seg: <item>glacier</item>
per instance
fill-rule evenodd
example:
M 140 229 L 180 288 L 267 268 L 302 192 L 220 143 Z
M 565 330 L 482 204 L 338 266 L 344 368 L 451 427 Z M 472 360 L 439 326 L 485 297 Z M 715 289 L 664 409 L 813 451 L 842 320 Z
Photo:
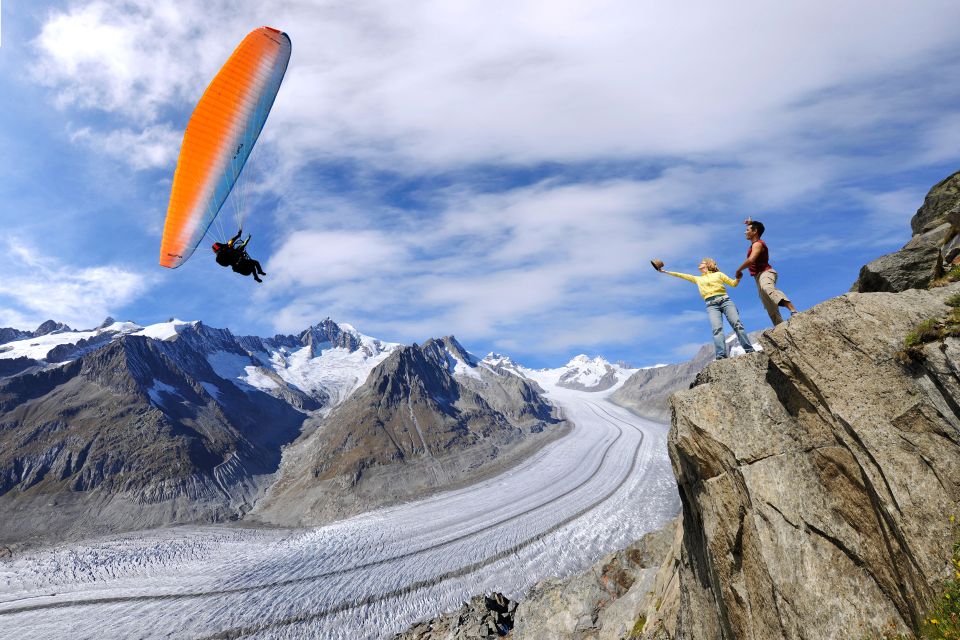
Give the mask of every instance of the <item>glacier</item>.
M 567 434 L 501 474 L 469 486 L 369 512 L 322 527 L 297 529 L 255 527 L 248 523 L 179 526 L 68 543 L 28 551 L 0 564 L 0 637 L 46 638 L 384 638 L 410 626 L 413 622 L 455 609 L 471 596 L 496 590 L 516 600 L 541 579 L 582 571 L 602 556 L 660 527 L 679 511 L 679 500 L 666 449 L 667 425 L 644 420 L 607 400 L 634 370 L 580 355 L 559 369 L 530 370 L 494 353 L 480 361 L 467 352 L 446 354 L 454 376 L 477 377 L 476 367 L 488 367 L 535 380 L 573 426 Z M 322 341 L 263 349 L 259 340 L 245 355 L 213 349 L 207 359 L 220 377 L 241 387 L 271 390 L 283 383 L 330 396 L 332 407 L 348 395 L 397 345 L 379 342 L 343 324 L 353 345 L 350 349 Z M 200 325 L 173 320 L 153 326 L 119 323 L 88 332 L 66 332 L 7 344 L 0 358 L 26 355 L 39 361 L 53 346 L 137 333 L 164 341 Z M 163 402 L 171 392 L 158 382 L 151 391 L 153 402 Z M 617 381 L 612 387 L 588 391 L 610 378 Z
M 605 400 L 607 395 L 548 386 L 545 391 L 575 425 L 568 436 L 547 446 L 514 468 L 478 484 L 372 512 L 323 527 L 304 530 L 246 528 L 242 526 L 183 526 L 58 546 L 30 552 L 4 564 L 0 573 L 0 636 L 26 639 L 59 637 L 84 638 L 382 638 L 408 627 L 412 622 L 453 609 L 473 595 L 497 590 L 517 600 L 539 580 L 583 570 L 598 558 L 663 525 L 680 507 L 666 451 L 667 426 L 644 420 Z

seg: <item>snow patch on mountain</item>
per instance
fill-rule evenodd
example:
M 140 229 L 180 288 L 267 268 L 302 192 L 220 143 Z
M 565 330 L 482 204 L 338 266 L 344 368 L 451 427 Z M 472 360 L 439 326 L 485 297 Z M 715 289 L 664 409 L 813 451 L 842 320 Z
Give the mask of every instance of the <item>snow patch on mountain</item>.
M 131 322 L 118 322 L 109 317 L 99 328 L 77 331 L 62 325 L 51 324 L 51 332 L 41 333 L 47 323 L 29 337 L 0 345 L 0 359 L 29 358 L 38 364 L 56 366 L 123 336 L 137 336 L 160 341 L 171 341 L 188 335 L 191 341 L 199 340 L 207 361 L 217 376 L 232 383 L 246 393 L 255 390 L 276 394 L 284 384 L 331 406 L 339 403 L 364 382 L 372 369 L 400 345 L 364 335 L 348 324 L 338 324 L 328 319 L 302 333 L 300 337 L 282 336 L 266 339 L 235 336 L 226 330 L 210 329 L 198 321 L 175 320 L 144 326 Z M 159 405 L 166 388 L 153 387 L 150 397 Z M 218 402 L 222 391 L 212 380 L 207 390 Z M 469 365 L 456 364 L 458 372 L 470 374 Z
M 452 338 L 449 339 L 453 341 L 453 350 L 444 340 L 444 352 L 447 360 L 448 370 L 453 376 L 464 376 L 478 380 L 483 379 L 478 369 L 480 362 L 475 356 L 467 351 L 458 343 Z
M 147 392 L 153 404 L 159 407 L 163 407 L 164 400 L 162 394 L 168 395 L 169 396 L 180 397 L 180 395 L 175 388 L 161 381 L 154 381 L 153 385 Z
M 0 347 L 0 358 L 6 359 L 24 357 L 43 362 L 53 348 L 63 345 L 75 345 L 83 341 L 94 340 L 106 334 L 122 335 L 131 334 L 144 329 L 140 326 L 129 322 L 118 323 L 114 322 L 108 326 L 86 331 L 60 331 L 9 342 Z
M 400 345 L 369 339 L 360 342 L 362 347 L 352 351 L 342 347 L 336 347 L 329 343 L 307 347 L 291 352 L 284 349 L 275 351 L 271 357 L 271 368 L 285 382 L 311 395 L 321 392 L 327 394 L 334 405 L 342 401 L 364 382 L 372 369 Z M 252 379 L 248 376 L 246 382 L 252 385 Z
M 482 364 L 498 372 L 504 372 L 525 378 L 529 377 L 524 373 L 528 370 L 521 365 L 513 361 L 508 355 L 491 352 L 482 359 Z
M 175 319 L 171 319 L 170 321 L 146 326 L 139 329 L 139 331 L 133 331 L 132 333 L 159 340 L 167 340 L 177 336 L 181 332 L 189 327 L 198 327 L 199 321 L 186 322 Z M 117 324 L 137 326 L 130 323 L 115 323 L 104 330 L 109 330 Z
M 63 329 L 37 336 L 9 342 L 0 347 L 0 359 L 24 357 L 43 362 L 47 360 L 51 351 L 57 347 L 66 347 L 104 340 L 108 341 L 126 335 L 138 335 L 157 340 L 169 340 L 188 328 L 199 326 L 199 321 L 187 322 L 174 319 L 169 321 L 146 326 L 142 326 L 132 322 L 119 322 L 109 319 L 110 323 L 106 322 L 96 329 L 88 330 L 77 330 Z
M 214 400 L 219 402 L 220 398 L 221 390 L 215 384 L 207 382 L 200 382 L 200 384 Z

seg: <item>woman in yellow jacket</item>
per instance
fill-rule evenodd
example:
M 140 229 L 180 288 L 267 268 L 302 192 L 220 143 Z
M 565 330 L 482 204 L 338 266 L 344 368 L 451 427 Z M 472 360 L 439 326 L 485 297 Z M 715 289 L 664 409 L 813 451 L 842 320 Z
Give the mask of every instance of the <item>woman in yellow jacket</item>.
M 713 337 L 717 359 L 727 358 L 723 333 L 722 316 L 726 316 L 745 352 L 749 353 L 755 351 L 740 320 L 736 306 L 726 293 L 725 283 L 736 288 L 740 280 L 733 280 L 720 271 L 715 261 L 710 258 L 704 258 L 698 266 L 701 276 L 696 276 L 663 270 L 663 263 L 659 261 L 652 261 L 654 268 L 659 272 L 693 282 L 697 284 L 700 294 L 705 300 L 713 332 Z

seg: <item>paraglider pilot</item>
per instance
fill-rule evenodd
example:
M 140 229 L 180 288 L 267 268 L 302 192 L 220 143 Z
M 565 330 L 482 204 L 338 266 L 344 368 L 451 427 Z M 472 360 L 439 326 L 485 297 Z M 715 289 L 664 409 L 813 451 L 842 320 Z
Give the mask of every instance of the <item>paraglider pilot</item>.
M 262 282 L 259 275 L 266 275 L 258 261 L 253 259 L 247 254 L 246 249 L 251 237 L 249 233 L 244 241 L 238 242 L 242 234 L 242 227 L 235 236 L 225 243 L 213 242 L 212 249 L 216 255 L 215 262 L 225 267 L 229 266 L 235 272 L 245 276 L 252 275 L 257 282 Z

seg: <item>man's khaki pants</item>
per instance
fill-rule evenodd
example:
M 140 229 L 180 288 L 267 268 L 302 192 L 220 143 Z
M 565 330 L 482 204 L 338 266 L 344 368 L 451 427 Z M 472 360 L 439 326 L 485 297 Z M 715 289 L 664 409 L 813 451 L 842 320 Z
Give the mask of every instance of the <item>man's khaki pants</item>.
M 789 302 L 789 298 L 781 291 L 776 288 L 776 284 L 778 275 L 776 271 L 771 269 L 760 273 L 755 278 L 760 299 L 774 325 L 775 326 L 783 322 L 779 309 L 779 305 L 783 302 Z

